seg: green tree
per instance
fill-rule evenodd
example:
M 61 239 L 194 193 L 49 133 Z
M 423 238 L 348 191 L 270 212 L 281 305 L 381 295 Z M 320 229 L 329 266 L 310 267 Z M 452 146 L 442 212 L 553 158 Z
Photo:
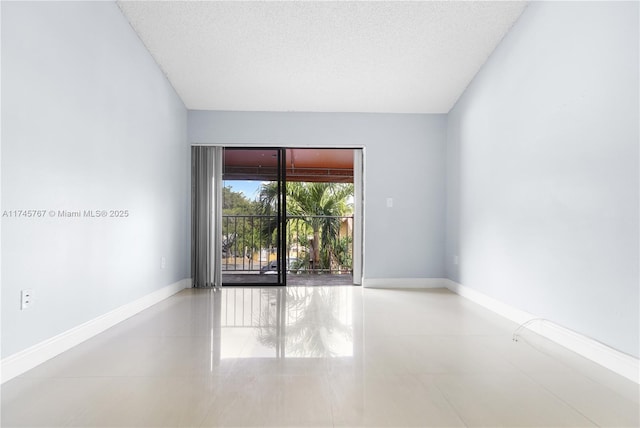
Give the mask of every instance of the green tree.
M 256 250 L 256 243 L 259 242 L 259 236 L 253 234 L 254 226 L 254 219 L 251 217 L 233 217 L 236 216 L 253 216 L 259 212 L 260 206 L 254 201 L 250 201 L 243 193 L 233 191 L 231 186 L 225 186 L 222 190 L 223 196 L 222 200 L 223 204 L 223 222 L 222 226 L 223 232 L 223 252 L 225 256 L 236 255 L 244 255 L 245 249 Z
M 248 215 L 255 214 L 259 208 L 255 204 L 255 203 L 246 198 L 243 193 L 233 191 L 231 186 L 226 186 L 222 188 L 223 196 L 223 215 Z
M 287 215 L 305 223 L 311 228 L 313 236 L 309 241 L 311 267 L 315 269 L 325 266 L 330 266 L 337 261 L 335 250 L 342 219 L 336 217 L 347 215 L 352 209 L 349 203 L 349 197 L 353 195 L 353 184 L 339 183 L 320 183 L 292 182 L 286 184 L 287 210 Z M 262 186 L 259 199 L 263 214 L 269 214 L 274 212 L 277 198 L 277 183 L 269 183 Z M 326 259 L 326 263 L 321 263 L 322 258 Z M 326 257 L 320 256 L 322 251 Z

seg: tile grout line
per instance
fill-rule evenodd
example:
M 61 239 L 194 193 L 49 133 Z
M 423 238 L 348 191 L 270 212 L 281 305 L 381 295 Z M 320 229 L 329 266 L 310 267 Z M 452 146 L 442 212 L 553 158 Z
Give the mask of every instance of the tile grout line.
M 463 423 L 466 428 L 467 428 L 471 427 L 469 425 L 463 416 L 456 407 L 449 399 L 445 392 L 439 387 L 437 383 L 434 378 L 434 382 L 433 384 L 438 391 L 440 393 L 447 403 L 455 413 L 459 420 Z M 425 386 L 424 385 L 423 381 L 419 379 L 417 380 Z M 431 375 L 435 377 L 433 374 Z M 437 375 L 439 374 L 434 374 Z
M 571 409 L 591 423 L 596 427 L 600 427 L 601 426 L 589 417 L 559 396 L 541 383 L 537 381 L 528 373 L 518 368 L 522 375 L 523 375 L 532 382 L 564 405 Z M 560 363 L 565 366 L 563 362 Z

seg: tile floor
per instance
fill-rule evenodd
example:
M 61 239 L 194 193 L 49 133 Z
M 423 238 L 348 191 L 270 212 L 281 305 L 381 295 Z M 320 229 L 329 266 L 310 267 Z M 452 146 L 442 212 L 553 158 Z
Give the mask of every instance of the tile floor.
M 511 341 L 516 325 L 446 290 L 391 290 L 336 287 L 227 288 L 217 292 L 206 290 L 186 290 L 1 386 L 1 427 L 48 427 L 69 426 L 92 427 L 330 426 L 537 427 L 635 427 L 639 425 L 639 386 L 527 331 L 519 342 Z

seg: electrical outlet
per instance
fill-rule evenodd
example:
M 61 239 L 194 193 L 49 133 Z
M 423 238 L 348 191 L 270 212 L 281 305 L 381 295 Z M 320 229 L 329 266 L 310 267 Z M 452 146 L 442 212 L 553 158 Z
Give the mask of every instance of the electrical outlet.
M 459 265 L 459 257 L 456 255 L 454 255 L 453 258 L 453 264 L 455 265 Z
M 386 199 L 386 205 L 388 208 L 392 208 L 393 206 L 393 198 L 390 197 Z
M 166 259 L 163 255 L 161 258 L 161 269 L 165 269 L 166 265 Z
M 31 303 L 32 303 L 33 291 L 29 289 L 27 289 L 21 291 L 21 310 L 24 310 L 30 307 Z

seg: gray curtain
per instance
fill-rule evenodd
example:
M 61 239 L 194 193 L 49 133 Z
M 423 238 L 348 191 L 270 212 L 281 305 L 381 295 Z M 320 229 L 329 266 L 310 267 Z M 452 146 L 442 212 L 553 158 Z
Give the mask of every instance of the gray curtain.
M 222 209 L 221 205 L 222 193 L 222 147 L 204 146 L 192 146 L 192 207 L 191 270 L 194 288 L 208 288 L 221 286 L 221 264 L 222 236 L 221 230 L 222 218 Z
M 352 259 L 353 267 L 353 283 L 357 285 L 362 285 L 363 271 L 363 220 L 364 216 L 363 212 L 364 204 L 363 179 L 364 173 L 363 149 L 354 149 L 354 162 L 353 166 L 354 180 L 354 213 L 353 236 L 353 255 Z

